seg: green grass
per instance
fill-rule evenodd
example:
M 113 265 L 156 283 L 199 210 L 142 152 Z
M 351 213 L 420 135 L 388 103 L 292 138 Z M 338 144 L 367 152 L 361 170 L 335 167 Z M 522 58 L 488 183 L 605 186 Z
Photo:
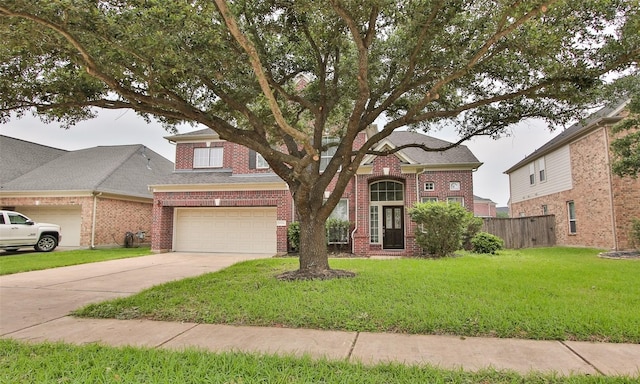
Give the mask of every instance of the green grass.
M 392 332 L 419 334 L 451 334 L 465 336 L 488 336 L 559 340 L 583 340 L 640 343 L 640 278 L 640 260 L 610 260 L 598 258 L 596 249 L 545 248 L 502 252 L 497 256 L 466 254 L 462 257 L 435 260 L 415 259 L 388 260 L 336 259 L 330 262 L 333 267 L 357 272 L 356 278 L 325 281 L 279 282 L 273 276 L 298 267 L 295 259 L 264 259 L 241 263 L 219 272 L 157 286 L 134 296 L 88 306 L 75 312 L 78 316 L 116 318 L 145 318 L 157 320 L 265 326 L 279 326 L 353 331 Z
M 560 377 L 551 375 L 533 374 L 525 376 L 510 372 L 500 372 L 493 370 L 484 370 L 475 373 L 395 364 L 368 366 L 340 361 L 314 360 L 310 358 L 263 356 L 238 353 L 217 354 L 193 350 L 175 351 L 126 347 L 116 348 L 93 345 L 76 346 L 61 344 L 27 344 L 9 340 L 0 340 L 0 383 L 178 383 L 357 383 L 542 383 L 572 383 L 576 384 L 597 383 L 636 383 L 635 379 L 625 377 L 579 376 Z
M 13 255 L 9 255 L 0 253 L 0 275 L 46 269 L 65 266 L 132 257 L 152 254 L 147 246 L 146 248 L 118 248 L 89 250 L 91 249 L 64 251 L 59 251 L 47 253 L 25 253 Z

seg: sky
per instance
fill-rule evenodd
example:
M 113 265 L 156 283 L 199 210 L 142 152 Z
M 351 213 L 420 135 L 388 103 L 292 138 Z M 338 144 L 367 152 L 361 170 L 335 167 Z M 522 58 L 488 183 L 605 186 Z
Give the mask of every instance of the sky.
M 66 150 L 74 150 L 102 146 L 141 144 L 170 160 L 175 162 L 175 146 L 163 137 L 172 135 L 158 123 L 148 124 L 132 111 L 117 111 L 105 110 L 100 112 L 97 118 L 81 122 L 66 130 L 58 124 L 44 124 L 39 119 L 29 116 L 18 119 L 12 119 L 9 123 L 0 125 L 0 134 L 19 139 Z M 509 199 L 509 180 L 504 171 L 511 167 L 558 134 L 559 130 L 551 132 L 544 123 L 537 121 L 521 123 L 512 129 L 509 136 L 496 140 L 485 137 L 474 138 L 464 143 L 483 164 L 473 175 L 475 195 L 493 200 L 500 206 L 506 206 Z M 437 131 L 427 133 L 442 140 L 453 141 L 457 140 L 453 132 Z M 184 133 L 204 128 L 205 127 L 185 125 L 178 128 L 180 133 Z

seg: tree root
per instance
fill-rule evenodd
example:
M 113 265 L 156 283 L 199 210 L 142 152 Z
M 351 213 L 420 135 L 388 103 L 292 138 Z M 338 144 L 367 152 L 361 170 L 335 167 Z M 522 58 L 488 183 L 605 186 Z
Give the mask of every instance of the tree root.
M 288 271 L 276 276 L 277 279 L 281 281 L 293 281 L 316 280 L 328 280 L 336 278 L 348 278 L 355 277 L 356 273 L 348 271 L 336 269 L 332 269 L 318 270 L 313 269 L 311 270 L 302 270 Z

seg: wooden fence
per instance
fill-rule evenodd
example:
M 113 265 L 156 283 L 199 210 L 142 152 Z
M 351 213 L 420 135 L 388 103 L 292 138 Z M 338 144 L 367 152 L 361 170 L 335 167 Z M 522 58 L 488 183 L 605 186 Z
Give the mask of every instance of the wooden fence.
M 504 240 L 505 244 L 505 248 L 512 249 L 553 246 L 556 244 L 555 227 L 555 215 L 546 215 L 544 216 L 537 216 L 517 218 L 483 218 L 484 220 L 482 231 L 498 236 Z

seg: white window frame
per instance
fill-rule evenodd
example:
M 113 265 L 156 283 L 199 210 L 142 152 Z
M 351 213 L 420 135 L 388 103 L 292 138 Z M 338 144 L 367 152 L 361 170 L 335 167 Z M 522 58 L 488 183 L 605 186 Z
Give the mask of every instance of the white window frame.
M 535 163 L 533 162 L 529 164 L 529 184 L 531 185 L 535 185 L 536 183 L 536 182 Z
M 438 202 L 438 198 L 436 197 L 421 197 L 421 203 Z
M 435 182 L 431 181 L 424 183 L 424 191 L 435 191 Z
M 548 205 L 546 204 L 544 204 L 541 206 L 542 210 L 542 214 L 544 215 L 548 215 Z
M 269 165 L 261 154 L 256 152 L 256 169 L 268 169 L 269 167 Z
M 349 221 L 349 199 L 347 198 L 341 198 L 334 208 L 332 212 L 329 217 L 330 218 L 338 219 L 340 220 Z M 344 206 L 343 208 L 340 206 Z
M 325 151 L 321 152 L 319 168 L 320 172 L 325 172 L 324 171 L 335 154 L 337 150 L 338 145 L 334 145 L 336 146 L 332 146 Z M 340 143 L 340 138 L 336 137 L 327 136 L 322 138 L 322 146 L 333 143 Z
M 461 182 L 459 181 L 451 181 L 449 184 L 449 190 L 452 191 L 460 191 L 461 189 Z
M 199 148 L 194 148 L 193 157 L 193 168 L 222 168 L 223 164 L 224 151 L 223 147 L 203 147 Z
M 547 179 L 546 171 L 545 158 L 543 157 L 539 159 L 538 160 L 538 178 L 540 182 L 545 182 Z
M 575 206 L 575 202 L 573 201 L 567 201 L 567 206 L 568 230 L 571 235 L 577 234 L 577 224 Z
M 464 207 L 464 197 L 460 196 L 449 196 L 451 197 L 447 197 L 447 204 L 456 203 L 457 203 Z

